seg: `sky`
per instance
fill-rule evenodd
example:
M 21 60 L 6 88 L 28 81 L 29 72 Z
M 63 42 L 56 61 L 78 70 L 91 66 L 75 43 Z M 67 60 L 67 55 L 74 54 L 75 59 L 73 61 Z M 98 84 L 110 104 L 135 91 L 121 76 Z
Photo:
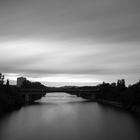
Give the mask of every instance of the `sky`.
M 132 84 L 136 82 L 140 79 L 140 7 L 140 0 L 0 0 L 0 72 L 5 74 L 6 78 L 12 80 L 16 80 L 17 77 L 22 76 L 28 77 L 31 81 L 39 81 L 49 86 L 76 85 L 95 85 L 104 81 L 107 82 L 113 82 L 122 78 L 126 79 L 126 84 Z

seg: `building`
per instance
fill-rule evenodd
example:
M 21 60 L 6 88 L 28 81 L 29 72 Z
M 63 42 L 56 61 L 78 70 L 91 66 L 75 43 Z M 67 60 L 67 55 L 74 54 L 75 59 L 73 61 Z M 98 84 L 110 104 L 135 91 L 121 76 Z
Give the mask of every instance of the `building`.
M 26 79 L 27 78 L 22 77 L 18 77 L 17 80 L 17 87 L 19 87 L 20 88 L 23 84 L 24 81 L 25 83 Z

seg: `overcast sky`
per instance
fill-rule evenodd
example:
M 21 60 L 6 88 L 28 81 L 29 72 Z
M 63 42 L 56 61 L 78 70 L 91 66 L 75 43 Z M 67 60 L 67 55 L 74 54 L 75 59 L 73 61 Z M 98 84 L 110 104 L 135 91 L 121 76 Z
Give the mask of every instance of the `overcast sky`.
M 126 79 L 127 84 L 131 84 L 138 81 L 140 78 L 140 7 L 140 0 L 0 0 L 0 72 L 4 73 L 7 78 L 14 79 L 18 76 L 27 76 L 33 80 L 46 81 L 51 85 L 59 85 L 71 84 L 79 85 L 79 83 L 92 85 L 98 82 L 106 81 L 107 82 L 112 82 L 122 78 Z

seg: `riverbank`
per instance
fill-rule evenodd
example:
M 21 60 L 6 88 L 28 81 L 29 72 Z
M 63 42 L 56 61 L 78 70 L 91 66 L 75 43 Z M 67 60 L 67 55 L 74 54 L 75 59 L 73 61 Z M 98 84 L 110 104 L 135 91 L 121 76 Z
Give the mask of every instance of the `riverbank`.
M 20 108 L 24 103 L 24 100 L 22 96 L 20 95 L 18 90 L 19 90 L 17 87 L 13 86 L 6 86 L 2 85 L 4 86 L 0 86 L 0 110 L 1 112 L 6 111 L 8 111 Z
M 135 105 L 131 107 L 123 107 L 125 106 L 121 103 L 114 101 L 110 101 L 102 99 L 98 99 L 97 102 L 107 104 L 112 106 L 115 107 L 123 109 L 129 111 L 136 113 L 140 115 L 140 106 L 136 105 Z

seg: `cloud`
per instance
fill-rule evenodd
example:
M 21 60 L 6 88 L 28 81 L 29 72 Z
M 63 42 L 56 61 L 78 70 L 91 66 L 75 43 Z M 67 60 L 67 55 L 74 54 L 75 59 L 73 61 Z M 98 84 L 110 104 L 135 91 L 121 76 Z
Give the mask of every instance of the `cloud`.
M 62 0 L 57 0 L 46 1 L 42 0 L 38 2 L 37 0 L 32 0 L 28 1 L 13 1 L 12 3 L 8 1 L 4 5 L 2 2 L 0 14 L 1 18 L 1 25 L 0 27 L 1 31 L 0 35 L 3 36 L 8 36 L 6 35 L 17 37 L 39 37 L 43 38 L 67 40 L 72 39 L 88 39 L 102 42 L 118 41 L 116 42 L 125 41 L 139 41 L 140 35 L 140 29 L 139 20 L 140 18 L 139 1 L 135 0 L 134 1 L 128 0 L 120 1 L 122 0 L 100 0 L 96 1 L 90 0 L 85 1 L 83 0 L 76 0 L 72 1 Z
M 66 74 L 66 77 L 80 75 L 85 75 L 90 79 L 89 77 L 101 80 L 105 79 L 110 81 L 115 79 L 115 78 L 123 76 L 127 78 L 131 81 L 140 75 L 140 65 L 139 61 L 140 55 L 140 23 L 139 25 L 140 17 L 140 11 L 139 6 L 140 2 L 136 0 L 95 0 L 48 0 L 50 1 L 43 0 L 37 1 L 39 0 L 12 0 L 14 1 L 6 0 L 0 2 L 0 68 L 1 72 L 8 73 L 17 73 L 26 75 L 30 77 L 56 76 L 57 77 L 62 74 Z

